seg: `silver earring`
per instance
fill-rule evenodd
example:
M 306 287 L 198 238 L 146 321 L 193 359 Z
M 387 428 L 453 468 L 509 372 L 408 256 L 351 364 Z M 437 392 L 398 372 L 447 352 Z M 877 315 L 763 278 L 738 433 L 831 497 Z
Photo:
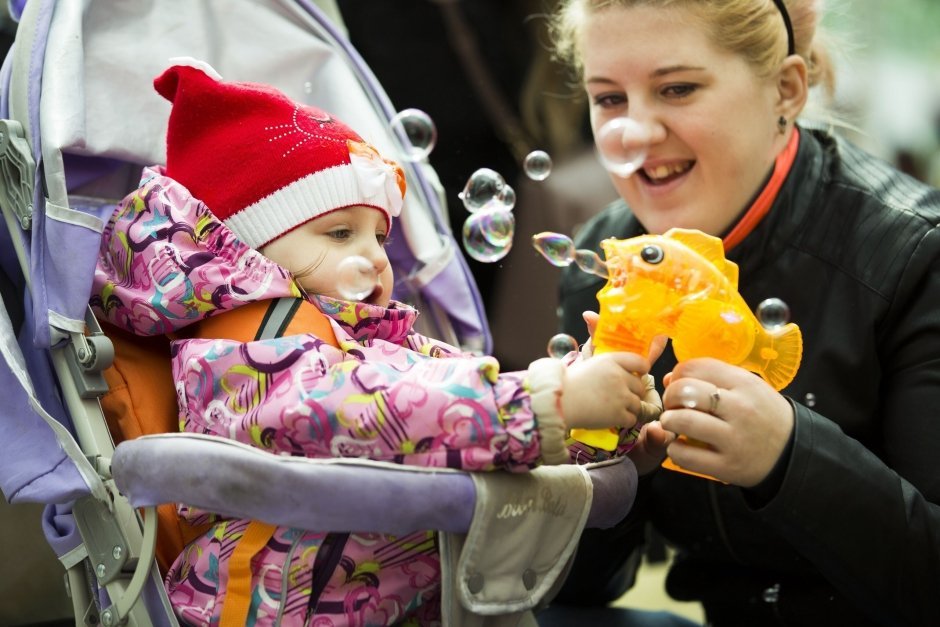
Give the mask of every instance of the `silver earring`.
M 785 134 L 787 126 L 787 119 L 781 115 L 778 119 L 777 124 L 778 130 L 781 135 Z

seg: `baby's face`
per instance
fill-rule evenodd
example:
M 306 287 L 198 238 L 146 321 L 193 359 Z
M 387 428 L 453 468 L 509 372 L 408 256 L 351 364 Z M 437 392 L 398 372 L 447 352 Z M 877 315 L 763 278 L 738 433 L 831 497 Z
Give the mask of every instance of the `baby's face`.
M 337 210 L 308 222 L 289 232 L 261 248 L 261 253 L 293 273 L 298 282 L 309 293 L 344 299 L 348 299 L 341 288 L 337 270 L 340 263 L 349 257 L 357 256 L 365 258 L 375 270 L 377 277 L 375 289 L 362 300 L 371 304 L 387 306 L 390 300 L 393 284 L 393 273 L 384 247 L 387 236 L 387 226 L 385 214 L 379 210 L 364 206 L 354 206 Z

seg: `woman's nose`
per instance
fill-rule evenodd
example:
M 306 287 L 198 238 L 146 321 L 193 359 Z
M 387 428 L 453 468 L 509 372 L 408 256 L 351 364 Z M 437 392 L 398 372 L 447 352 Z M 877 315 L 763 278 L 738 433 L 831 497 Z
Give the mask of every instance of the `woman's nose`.
M 631 116 L 637 123 L 644 141 L 649 145 L 654 145 L 665 140 L 667 135 L 667 130 L 665 125 L 661 118 L 654 111 L 647 109 L 635 109 L 631 111 Z

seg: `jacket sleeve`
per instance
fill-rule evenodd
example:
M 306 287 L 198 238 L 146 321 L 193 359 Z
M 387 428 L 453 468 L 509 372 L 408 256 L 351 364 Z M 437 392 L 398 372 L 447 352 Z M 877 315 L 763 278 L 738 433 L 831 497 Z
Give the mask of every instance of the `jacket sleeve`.
M 173 367 L 181 413 L 181 430 L 227 437 L 280 454 L 314 457 L 362 457 L 408 464 L 478 470 L 501 468 L 524 471 L 540 461 L 540 444 L 524 373 L 500 373 L 494 358 L 465 356 L 438 359 L 382 341 L 344 353 L 307 334 L 243 343 L 226 340 L 183 340 L 173 343 Z
M 937 415 L 940 399 L 940 234 L 934 227 L 916 247 L 903 274 L 892 308 L 883 324 L 880 400 L 881 442 L 867 447 L 844 433 L 835 423 L 803 406 L 796 405 L 793 449 L 778 493 L 759 509 L 766 520 L 818 568 L 835 587 L 883 624 L 910 625 L 940 624 L 940 606 L 935 599 L 940 583 L 940 424 Z

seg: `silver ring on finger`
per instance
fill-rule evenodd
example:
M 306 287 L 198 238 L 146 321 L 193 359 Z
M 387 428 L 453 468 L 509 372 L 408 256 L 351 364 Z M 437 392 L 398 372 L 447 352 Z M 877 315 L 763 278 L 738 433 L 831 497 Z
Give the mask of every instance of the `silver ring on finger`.
M 713 415 L 717 415 L 718 410 L 721 398 L 720 389 L 716 386 L 713 392 L 709 395 L 710 403 L 708 413 Z

